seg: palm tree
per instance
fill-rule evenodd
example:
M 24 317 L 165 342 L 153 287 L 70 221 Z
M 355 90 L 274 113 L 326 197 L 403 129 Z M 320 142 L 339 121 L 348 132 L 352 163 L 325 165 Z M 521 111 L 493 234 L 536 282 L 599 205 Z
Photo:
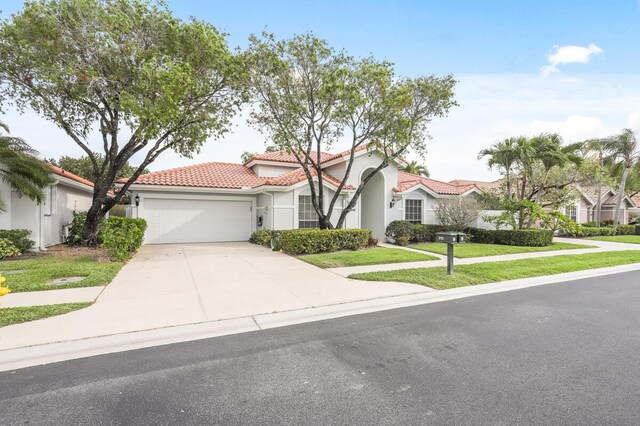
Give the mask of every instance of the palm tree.
M 518 153 L 517 146 L 517 142 L 518 138 L 509 138 L 493 144 L 490 148 L 482 150 L 478 155 L 478 160 L 488 156 L 488 165 L 490 169 L 496 167 L 503 170 L 505 176 L 507 189 L 507 199 L 512 200 L 512 189 L 511 174 L 514 166 L 517 160 Z
M 621 176 L 617 199 L 613 226 L 616 227 L 619 223 L 619 217 L 622 204 L 625 194 L 626 183 L 629 173 L 634 166 L 640 162 L 640 153 L 637 139 L 635 133 L 630 129 L 624 129 L 621 134 L 613 136 L 607 139 L 604 144 L 604 148 L 608 155 L 604 162 L 611 164 L 613 174 L 618 175 L 621 171 Z
M 7 134 L 5 135 L 0 133 L 0 178 L 9 185 L 12 189 L 34 201 L 40 204 L 44 199 L 44 194 L 43 189 L 48 185 L 52 183 L 51 175 L 51 171 L 47 165 L 36 157 L 38 153 L 34 150 L 23 140 L 19 138 L 8 136 L 9 130 L 6 124 L 0 122 L 0 129 L 3 129 Z M 0 210 L 4 211 L 5 206 L 4 202 L 0 199 Z
M 598 162 L 598 170 L 596 178 L 595 176 L 596 184 L 596 209 L 594 217 L 594 220 L 598 229 L 601 225 L 602 195 L 602 188 L 604 179 L 605 161 L 605 139 L 592 139 L 585 142 L 585 149 L 594 153 Z
M 403 171 L 411 174 L 428 177 L 430 176 L 430 174 L 427 168 L 423 165 L 414 160 L 414 161 L 409 162 L 402 170 Z

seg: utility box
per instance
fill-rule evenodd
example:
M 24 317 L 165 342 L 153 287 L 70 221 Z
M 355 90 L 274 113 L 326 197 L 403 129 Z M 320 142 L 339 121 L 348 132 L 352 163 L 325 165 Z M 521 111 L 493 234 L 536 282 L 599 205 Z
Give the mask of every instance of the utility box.
M 466 242 L 466 235 L 461 232 L 440 232 L 436 234 L 436 242 L 444 243 L 449 244 L 458 244 Z
M 461 232 L 440 232 L 436 233 L 436 237 L 435 241 L 438 242 L 447 244 L 447 271 L 449 275 L 453 274 L 454 268 L 454 244 L 466 243 L 466 235 Z

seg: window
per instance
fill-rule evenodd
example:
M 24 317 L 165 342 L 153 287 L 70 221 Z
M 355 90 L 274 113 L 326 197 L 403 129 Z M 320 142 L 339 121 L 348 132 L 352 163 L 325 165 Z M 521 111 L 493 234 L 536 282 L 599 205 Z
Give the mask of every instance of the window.
M 422 223 L 422 200 L 408 199 L 405 202 L 405 220 L 409 222 L 418 224 Z
M 577 210 L 575 206 L 569 206 L 565 208 L 565 213 L 568 218 L 575 222 L 577 221 Z
M 312 197 L 309 195 L 301 195 L 300 194 L 298 204 L 299 228 L 318 228 L 319 226 L 318 216 L 313 207 L 312 201 Z

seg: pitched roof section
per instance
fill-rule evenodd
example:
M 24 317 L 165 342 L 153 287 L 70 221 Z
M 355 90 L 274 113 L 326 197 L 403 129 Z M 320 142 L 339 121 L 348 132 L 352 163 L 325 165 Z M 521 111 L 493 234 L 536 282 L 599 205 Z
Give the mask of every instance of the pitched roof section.
M 78 176 L 74 174 L 59 167 L 55 166 L 51 164 L 47 164 L 51 170 L 53 174 L 67 178 L 74 181 L 85 185 L 89 187 L 94 187 L 94 183 L 88 180 Z
M 499 189 L 502 185 L 504 179 L 500 179 L 493 181 L 483 181 L 471 180 L 458 179 L 447 182 L 450 184 L 457 186 L 463 186 L 474 185 L 480 189 L 485 190 Z
M 276 152 L 272 152 L 261 154 L 256 155 L 249 160 L 246 164 L 250 162 L 255 160 L 270 161 L 286 163 L 298 163 L 295 155 L 286 151 L 278 151 Z M 330 153 L 324 152 L 320 153 L 321 162 L 325 162 L 334 157 L 334 155 Z M 311 151 L 311 156 L 314 160 L 317 155 L 316 151 Z
M 167 170 L 141 175 L 134 184 L 145 185 L 153 185 L 210 188 L 233 189 L 251 189 L 266 185 L 277 186 L 291 186 L 306 180 L 306 175 L 302 169 L 297 169 L 291 172 L 275 177 L 259 177 L 250 169 L 241 164 L 213 162 Z M 338 186 L 340 181 L 324 171 L 323 177 L 328 183 Z M 117 183 L 125 183 L 128 179 L 119 179 Z M 350 186 L 345 186 L 345 189 L 354 189 Z M 313 176 L 318 175 L 314 171 Z
M 303 169 L 297 169 L 297 170 L 275 177 L 267 178 L 265 183 L 266 185 L 281 186 L 291 186 L 306 180 L 307 179 Z M 323 179 L 336 187 L 340 185 L 340 180 L 339 180 L 325 171 L 322 173 Z M 355 188 L 350 185 L 345 185 L 343 189 L 350 190 Z M 312 176 L 317 177 L 317 171 L 313 170 L 311 172 Z
M 134 184 L 147 185 L 176 186 L 210 188 L 225 188 L 230 189 L 253 188 L 262 185 L 265 179 L 258 176 L 250 169 L 241 164 L 212 162 L 167 170 L 141 175 Z M 125 183 L 128 179 L 119 179 L 117 183 Z
M 461 195 L 473 189 L 478 189 L 477 186 L 472 184 L 468 185 L 456 185 L 412 174 L 406 172 L 398 171 L 398 183 L 394 191 L 399 192 L 404 192 L 420 184 L 428 188 L 434 192 L 443 195 Z

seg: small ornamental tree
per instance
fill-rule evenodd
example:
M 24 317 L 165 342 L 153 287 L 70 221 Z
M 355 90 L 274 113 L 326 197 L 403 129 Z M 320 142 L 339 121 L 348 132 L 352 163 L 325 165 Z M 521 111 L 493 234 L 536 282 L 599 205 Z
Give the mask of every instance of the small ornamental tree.
M 482 212 L 480 203 L 471 197 L 459 197 L 445 198 L 438 200 L 434 208 L 434 212 L 437 222 L 449 231 L 456 231 L 461 232 L 473 222 L 479 218 Z
M 84 230 L 84 239 L 95 245 L 100 224 L 109 210 L 122 198 L 129 187 L 144 170 L 165 151 L 171 150 L 189 158 L 210 137 L 219 137 L 226 132 L 242 98 L 240 89 L 244 70 L 241 60 L 229 51 L 224 35 L 211 25 L 194 19 L 185 22 L 173 17 L 164 4 L 141 0 L 44 0 L 26 2 L 22 10 L 0 24 L 0 106 L 10 101 L 20 111 L 30 108 L 62 129 L 90 159 L 95 187 Z M 135 154 L 142 155 L 142 160 L 118 193 L 113 196 L 109 193 L 122 169 Z M 99 132 L 101 157 L 96 155 L 89 142 L 92 130 Z
M 322 228 L 343 227 L 349 211 L 353 209 L 363 189 L 373 176 L 410 150 L 422 155 L 425 151 L 425 141 L 428 137 L 427 127 L 433 118 L 446 116 L 451 107 L 457 105 L 453 99 L 456 80 L 451 76 L 421 76 L 414 78 L 400 78 L 395 76 L 392 64 L 369 57 L 357 60 L 343 52 L 337 52 L 324 41 L 311 34 L 299 35 L 287 40 L 278 41 L 272 35 L 265 34 L 261 37 L 252 36 L 247 53 L 250 91 L 254 107 L 249 121 L 266 136 L 270 147 L 292 153 L 304 172 L 310 187 L 312 204 Z M 344 177 L 326 205 L 324 194 L 321 152 L 329 150 L 339 140 L 348 140 L 349 148 Z M 367 151 L 377 153 L 381 160 L 358 184 L 353 195 L 334 224 L 330 219 L 350 175 L 356 152 L 366 147 Z

